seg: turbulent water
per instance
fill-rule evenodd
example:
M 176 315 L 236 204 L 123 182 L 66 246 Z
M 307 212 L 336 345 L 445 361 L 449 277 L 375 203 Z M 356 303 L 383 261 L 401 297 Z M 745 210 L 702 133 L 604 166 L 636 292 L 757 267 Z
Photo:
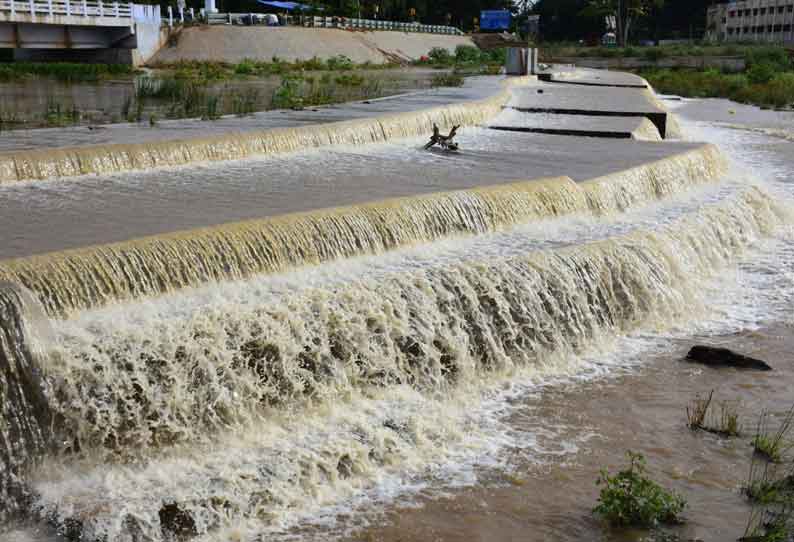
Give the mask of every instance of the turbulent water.
M 385 500 L 436 484 L 462 483 L 476 468 L 505 466 L 500 453 L 508 448 L 541 451 L 542 427 L 518 432 L 503 420 L 511 396 L 524 393 L 533 382 L 610 370 L 608 364 L 588 364 L 583 358 L 629 334 L 665 332 L 714 315 L 714 304 L 726 303 L 718 287 L 742 260 L 786 235 L 791 221 L 786 187 L 762 182 L 735 165 L 730 167 L 712 146 L 664 162 L 580 185 L 566 179 L 542 184 L 521 183 L 220 227 L 1 263 L 0 275 L 28 287 L 1 287 L 5 380 L 34 378 L 4 402 L 1 481 L 28 472 L 12 500 L 63 535 L 90 540 L 162 540 L 184 535 L 204 540 L 260 540 L 301 535 L 323 538 L 337 519 L 377 499 Z M 744 294 L 761 297 L 764 284 L 756 284 Z M 15 433 L 35 437 L 15 448 Z M 55 439 L 47 434 L 50 419 L 57 419 Z M 575 442 L 548 453 L 572 453 Z M 792 255 L 777 246 L 781 262 Z M 737 312 L 750 302 L 734 299 Z M 45 322 L 42 310 L 60 318 Z M 23 541 L 29 530 L 10 533 Z

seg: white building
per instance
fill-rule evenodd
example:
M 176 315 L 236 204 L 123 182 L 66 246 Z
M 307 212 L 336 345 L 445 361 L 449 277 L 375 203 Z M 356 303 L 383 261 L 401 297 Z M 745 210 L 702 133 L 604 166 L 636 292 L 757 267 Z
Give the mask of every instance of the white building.
M 747 42 L 794 43 L 794 0 L 747 0 L 715 5 L 708 8 L 707 17 L 707 38 L 715 41 L 738 42 Z

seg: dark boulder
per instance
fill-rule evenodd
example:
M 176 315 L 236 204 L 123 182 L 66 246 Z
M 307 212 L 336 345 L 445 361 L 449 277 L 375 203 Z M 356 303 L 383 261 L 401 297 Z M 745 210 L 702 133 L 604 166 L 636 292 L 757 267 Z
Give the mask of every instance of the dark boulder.
M 159 517 L 163 534 L 165 538 L 182 537 L 193 537 L 198 534 L 195 521 L 191 514 L 177 503 L 169 503 L 163 505 L 159 511 Z
M 764 361 L 733 352 L 731 349 L 701 345 L 696 345 L 691 348 L 686 357 L 687 361 L 703 364 L 712 367 L 731 367 L 743 369 L 749 369 L 765 371 L 770 371 L 773 369 Z

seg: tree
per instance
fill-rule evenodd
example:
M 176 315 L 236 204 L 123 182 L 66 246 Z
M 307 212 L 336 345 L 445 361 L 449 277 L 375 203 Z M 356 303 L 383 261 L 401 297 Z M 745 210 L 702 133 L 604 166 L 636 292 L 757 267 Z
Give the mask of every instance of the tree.
M 647 15 L 655 8 L 660 8 L 663 4 L 665 0 L 591 0 L 586 8 L 580 14 L 587 16 L 599 16 L 604 17 L 611 16 L 615 18 L 617 39 L 619 46 L 624 47 L 627 45 L 630 32 L 635 21 L 638 19 Z

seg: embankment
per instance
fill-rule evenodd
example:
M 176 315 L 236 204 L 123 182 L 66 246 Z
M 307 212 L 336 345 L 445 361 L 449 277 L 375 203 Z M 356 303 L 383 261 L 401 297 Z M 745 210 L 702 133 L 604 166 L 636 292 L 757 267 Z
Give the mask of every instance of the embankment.
M 199 26 L 185 28 L 172 39 L 172 44 L 164 47 L 150 60 L 150 64 L 170 63 L 180 61 L 215 61 L 237 63 L 247 58 L 270 62 L 275 57 L 287 61 L 306 60 L 315 57 L 325 59 L 343 55 L 358 63 L 370 62 L 377 64 L 396 61 L 408 61 L 417 59 L 437 46 L 453 52 L 458 45 L 474 45 L 471 38 L 464 36 L 388 31 L 354 31 L 335 29 L 280 27 Z

